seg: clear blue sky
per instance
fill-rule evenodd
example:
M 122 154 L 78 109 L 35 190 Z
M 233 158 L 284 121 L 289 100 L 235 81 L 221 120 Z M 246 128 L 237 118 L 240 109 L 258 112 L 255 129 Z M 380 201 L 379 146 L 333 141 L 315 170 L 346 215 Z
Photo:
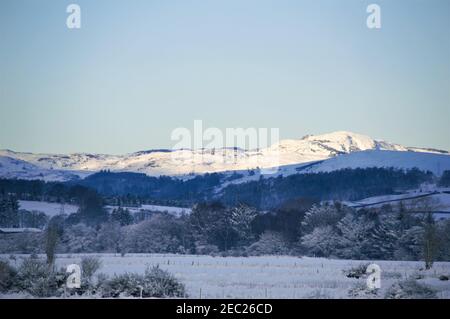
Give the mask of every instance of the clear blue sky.
M 38 1 L 2 0 L 0 4 L 0 148 L 37 152 L 84 152 L 121 153 L 171 146 L 170 133 L 176 127 L 192 127 L 194 118 L 203 120 L 205 126 L 224 127 L 279 127 L 281 138 L 293 138 L 338 130 L 349 130 L 411 146 L 427 146 L 450 150 L 450 1 L 446 0 L 311 0 L 307 1 L 223 0 L 214 1 L 168 0 L 117 1 L 105 0 Z M 380 3 L 382 11 L 382 30 L 369 30 L 366 26 L 366 6 L 371 3 Z M 71 3 L 80 4 L 82 11 L 82 27 L 79 31 L 66 29 L 66 6 Z

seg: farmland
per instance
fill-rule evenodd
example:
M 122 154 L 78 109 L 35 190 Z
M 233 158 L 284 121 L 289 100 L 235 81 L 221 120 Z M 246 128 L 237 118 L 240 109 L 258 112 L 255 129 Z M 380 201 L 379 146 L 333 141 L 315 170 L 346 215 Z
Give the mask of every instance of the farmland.
M 437 298 L 450 298 L 450 282 L 439 280 L 440 275 L 450 275 L 450 262 L 437 262 L 431 270 L 423 271 L 423 262 L 393 261 L 369 261 L 337 260 L 321 258 L 305 258 L 282 256 L 238 257 L 223 257 L 159 254 L 128 254 L 123 257 L 113 254 L 66 254 L 57 256 L 56 263 L 58 267 L 65 267 L 70 264 L 79 263 L 84 256 L 95 256 L 101 258 L 102 266 L 99 272 L 109 275 L 128 273 L 143 273 L 147 267 L 159 265 L 162 269 L 167 270 L 185 284 L 187 292 L 189 298 L 285 298 L 289 299 L 310 298 L 381 298 L 394 283 L 407 279 L 416 279 L 419 284 L 432 288 L 436 293 Z M 350 291 L 359 286 L 365 285 L 366 279 L 362 278 L 349 278 L 343 273 L 348 269 L 371 262 L 378 264 L 382 268 L 381 279 L 381 288 L 377 294 L 361 295 L 349 295 Z M 13 263 L 18 264 L 25 255 L 16 255 Z M 12 256 L 2 255 L 0 259 L 8 259 Z

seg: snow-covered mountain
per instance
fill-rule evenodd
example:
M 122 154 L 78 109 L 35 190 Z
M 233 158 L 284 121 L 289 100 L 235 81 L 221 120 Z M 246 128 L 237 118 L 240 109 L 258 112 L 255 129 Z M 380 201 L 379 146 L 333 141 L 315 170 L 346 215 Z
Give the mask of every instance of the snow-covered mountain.
M 39 179 L 47 181 L 65 181 L 70 180 L 76 178 L 82 178 L 92 173 L 88 172 L 79 171 L 79 172 L 68 170 L 56 170 L 43 168 L 20 159 L 7 156 L 0 156 L 0 177 L 4 178 L 8 178 L 27 179 L 32 180 Z
M 97 171 L 104 170 L 134 172 L 144 173 L 151 176 L 167 175 L 174 176 L 184 176 L 190 174 L 243 170 L 278 166 L 289 167 L 294 166 L 297 172 L 304 162 L 308 164 L 331 159 L 338 161 L 339 165 L 332 162 L 326 167 L 342 167 L 359 165 L 352 162 L 354 157 L 346 157 L 342 155 L 368 151 L 384 151 L 426 153 L 444 156 L 441 165 L 445 166 L 450 159 L 449 153 L 445 151 L 406 147 L 380 140 L 376 140 L 364 135 L 343 131 L 320 135 L 309 135 L 299 139 L 283 140 L 267 148 L 256 150 L 229 149 L 169 150 L 151 150 L 122 155 L 113 155 L 78 153 L 66 155 L 62 154 L 44 154 L 22 153 L 6 150 L 0 150 L 0 176 L 10 178 L 57 180 L 68 180 L 77 176 L 82 178 Z M 378 161 L 383 162 L 383 166 L 390 161 L 391 155 L 386 158 L 379 154 L 386 154 L 392 152 L 372 152 L 362 156 L 374 159 L 371 161 L 366 159 L 362 162 L 373 164 Z M 404 163 L 398 159 L 392 166 L 409 168 L 412 163 Z M 318 170 L 316 166 L 310 169 Z

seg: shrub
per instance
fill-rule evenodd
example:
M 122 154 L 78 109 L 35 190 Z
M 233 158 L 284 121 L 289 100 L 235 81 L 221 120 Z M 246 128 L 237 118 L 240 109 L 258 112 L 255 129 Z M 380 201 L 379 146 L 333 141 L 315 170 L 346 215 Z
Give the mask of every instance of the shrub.
M 391 299 L 433 299 L 437 297 L 434 291 L 428 287 L 420 284 L 416 280 L 410 279 L 398 282 L 392 285 L 387 291 L 384 298 Z
M 177 280 L 173 275 L 168 272 L 157 267 L 152 267 L 151 269 L 147 269 L 144 276 L 144 284 L 143 297 L 183 297 L 185 294 L 185 289 L 184 285 Z
M 366 264 L 361 264 L 357 266 L 355 266 L 347 270 L 343 270 L 344 275 L 349 278 L 354 278 L 358 279 L 362 277 L 366 276 L 366 272 L 369 265 L 369 263 L 364 263 Z
M 115 298 L 123 296 L 140 297 L 146 298 L 153 297 L 181 297 L 185 296 L 185 286 L 177 280 L 174 276 L 158 267 L 152 267 L 154 268 L 147 269 L 144 275 L 127 273 L 120 275 L 116 275 L 112 278 L 103 282 L 102 287 L 102 297 L 110 297 Z
M 373 298 L 378 298 L 378 289 L 370 289 L 368 288 L 366 283 L 360 282 L 358 282 L 350 288 L 348 292 L 348 296 L 351 298 L 360 298 L 364 299 Z
M 101 291 L 102 289 L 102 297 L 111 298 L 115 298 L 123 296 L 129 296 L 140 297 L 140 286 L 143 281 L 143 277 L 137 274 L 125 273 L 126 274 L 116 275 L 110 279 L 106 279 L 102 284 Z
M 12 289 L 14 285 L 17 272 L 16 271 L 9 263 L 4 261 L 0 261 L 0 292 L 6 292 Z
M 102 264 L 101 260 L 99 258 L 95 257 L 83 257 L 81 261 L 82 277 L 82 278 L 88 280 L 86 281 L 91 282 L 92 276 L 101 268 Z
M 67 276 L 64 272 L 53 272 L 47 263 L 34 257 L 31 257 L 24 260 L 18 269 L 17 280 L 17 286 L 22 290 L 27 292 L 36 297 L 43 297 L 60 296 L 63 292 L 62 288 L 65 283 Z

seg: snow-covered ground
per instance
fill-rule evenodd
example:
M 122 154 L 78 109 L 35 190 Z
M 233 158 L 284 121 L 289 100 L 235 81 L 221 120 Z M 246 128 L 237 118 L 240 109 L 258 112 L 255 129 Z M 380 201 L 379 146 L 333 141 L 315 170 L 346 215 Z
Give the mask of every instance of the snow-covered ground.
M 378 296 L 383 296 L 385 291 L 394 283 L 407 278 L 418 278 L 419 283 L 428 285 L 436 291 L 438 298 L 450 299 L 450 281 L 442 281 L 437 278 L 441 275 L 450 275 L 450 262 L 436 262 L 431 271 L 423 271 L 423 262 L 389 261 L 370 261 L 336 260 L 320 258 L 303 258 L 283 256 L 241 257 L 222 257 L 179 255 L 145 254 L 129 254 L 123 257 L 112 254 L 90 254 L 101 258 L 103 265 L 99 272 L 111 275 L 128 272 L 143 273 L 147 267 L 158 265 L 162 268 L 168 270 L 186 285 L 187 292 L 191 298 L 245 298 L 349 298 L 348 291 L 359 284 L 365 284 L 365 279 L 346 278 L 343 271 L 363 263 L 373 262 L 381 266 L 381 288 Z M 70 255 L 58 255 L 56 261 L 58 266 L 63 267 L 73 263 L 79 263 L 83 255 L 74 254 Z M 20 257 L 11 263 L 20 263 Z M 5 255 L 0 255 L 0 258 L 10 258 Z
M 144 205 L 137 207 L 123 207 L 121 208 L 127 209 L 132 213 L 136 213 L 142 211 L 162 212 L 166 212 L 173 215 L 178 216 L 178 217 L 185 214 L 190 214 L 192 210 L 191 208 L 178 207 L 172 206 L 148 205 Z M 117 206 L 106 206 L 106 209 L 111 212 L 114 209 L 120 208 Z
M 422 211 L 427 208 L 434 212 L 436 212 L 435 217 L 440 218 L 450 218 L 450 193 L 446 190 L 433 189 L 435 190 L 422 192 L 420 191 L 411 191 L 401 194 L 377 196 L 367 198 L 357 201 L 345 201 L 342 203 L 348 206 L 357 208 L 366 207 L 381 207 L 384 205 L 389 204 L 395 206 L 401 203 L 407 208 L 412 211 L 416 210 L 418 211 Z
M 35 180 L 54 181 L 64 181 L 86 177 L 95 172 L 55 169 L 47 169 L 18 158 L 1 155 L 6 152 L 0 150 L 0 177 L 4 178 L 15 179 Z
M 450 156 L 446 154 L 439 154 L 419 152 L 407 152 L 378 150 L 369 150 L 365 151 L 359 151 L 341 155 L 324 161 L 317 165 L 312 166 L 304 172 L 329 172 L 341 169 L 350 168 L 364 168 L 377 167 L 409 169 L 417 168 L 423 171 L 429 171 L 439 176 L 446 170 L 450 170 Z
M 63 213 L 68 215 L 77 212 L 79 206 L 68 204 L 55 203 L 40 201 L 33 201 L 19 200 L 19 209 L 23 209 L 29 211 L 37 211 L 45 213 L 47 216 L 52 217 L 59 214 Z
M 76 205 L 56 203 L 40 201 L 33 201 L 19 200 L 19 209 L 22 209 L 30 211 L 37 211 L 45 213 L 47 216 L 52 217 L 62 213 L 69 215 L 77 212 L 79 207 Z M 150 205 L 142 205 L 138 207 L 122 207 L 128 209 L 132 214 L 144 210 L 158 212 L 166 212 L 173 215 L 178 216 L 191 213 L 191 209 L 187 208 L 170 206 Z M 111 212 L 114 209 L 119 207 L 117 206 L 105 206 L 107 210 Z
M 429 171 L 437 176 L 441 176 L 443 172 L 450 169 L 450 156 L 445 154 L 406 151 L 374 150 L 365 150 L 363 151 L 355 151 L 347 154 L 343 154 L 329 158 L 315 161 L 301 162 L 295 164 L 283 165 L 276 168 L 268 169 L 262 172 L 255 170 L 251 171 L 247 170 L 230 171 L 226 172 L 230 177 L 234 174 L 240 174 L 242 177 L 228 181 L 219 187 L 218 191 L 231 184 L 238 184 L 258 180 L 262 177 L 267 178 L 281 176 L 287 176 L 295 174 L 311 173 L 330 172 L 342 169 L 373 168 L 393 168 L 406 170 L 416 168 L 422 171 Z

